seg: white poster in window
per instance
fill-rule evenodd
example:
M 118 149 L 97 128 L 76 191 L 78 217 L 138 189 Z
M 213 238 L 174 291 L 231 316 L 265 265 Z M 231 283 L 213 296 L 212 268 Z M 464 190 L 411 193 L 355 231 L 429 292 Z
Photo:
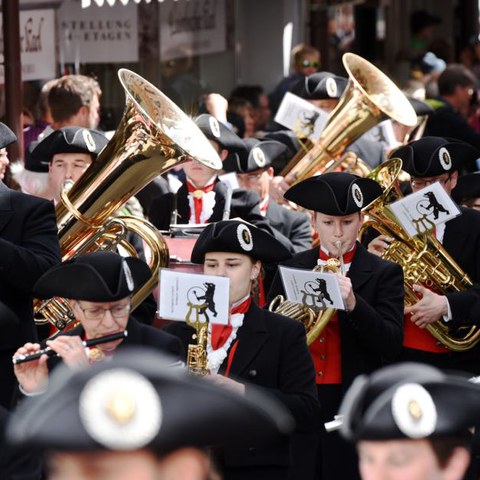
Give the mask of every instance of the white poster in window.
M 22 80 L 26 81 L 46 79 L 50 79 L 56 77 L 55 62 L 55 21 L 54 10 L 49 9 L 47 10 L 36 10 L 20 11 L 19 21 L 20 35 L 20 47 L 22 71 Z M 3 66 L 4 60 L 3 49 L 4 43 L 2 18 L 0 15 L 0 31 L 2 32 L 0 61 L 1 65 L 0 74 L 0 83 L 4 84 L 4 71 Z
M 207 275 L 180 272 L 168 269 L 160 269 L 160 290 L 158 311 L 161 318 L 179 321 L 186 321 L 190 324 L 197 322 L 203 323 L 208 322 L 228 325 L 229 315 L 229 290 L 230 282 L 229 278 Z
M 188 1 L 165 1 L 160 4 L 159 12 L 160 44 L 160 56 L 162 61 L 224 51 L 226 50 L 226 9 L 225 0 L 190 0 Z
M 135 2 L 130 2 L 126 5 L 117 2 L 113 7 L 106 4 L 101 7 L 94 3 L 88 8 L 82 9 L 80 0 L 64 0 L 58 10 L 60 58 L 60 64 L 69 63 L 113 63 L 134 62 L 138 61 L 138 27 L 137 6 Z
M 434 183 L 391 204 L 390 207 L 399 222 L 410 237 L 433 230 L 435 226 L 444 223 L 462 213 L 444 189 L 439 182 Z
M 342 310 L 346 309 L 341 295 L 337 276 L 332 273 L 325 273 L 308 270 L 291 268 L 280 266 L 279 268 L 287 300 L 296 303 L 304 305 L 316 311 L 328 308 L 333 308 Z

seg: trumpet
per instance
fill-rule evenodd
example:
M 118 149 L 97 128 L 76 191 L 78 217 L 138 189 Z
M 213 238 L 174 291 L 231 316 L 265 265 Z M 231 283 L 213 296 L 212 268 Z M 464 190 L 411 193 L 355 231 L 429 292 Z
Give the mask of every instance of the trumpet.
M 24 355 L 19 355 L 12 357 L 12 363 L 16 365 L 28 362 L 39 359 L 44 354 L 50 357 L 57 356 L 61 356 L 51 348 L 47 347 L 32 354 Z M 126 338 L 128 335 L 127 329 L 123 331 L 101 337 L 96 338 L 87 340 L 82 342 L 82 345 L 86 348 L 106 343 L 117 340 Z

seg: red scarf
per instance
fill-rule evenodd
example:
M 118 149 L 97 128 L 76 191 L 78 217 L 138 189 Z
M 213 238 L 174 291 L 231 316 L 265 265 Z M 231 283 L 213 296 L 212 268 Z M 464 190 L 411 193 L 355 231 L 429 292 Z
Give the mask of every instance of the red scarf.
M 212 183 L 202 188 L 198 188 L 194 186 L 188 179 L 186 183 L 188 192 L 193 194 L 194 207 L 195 213 L 195 223 L 201 223 L 200 219 L 203 206 L 203 197 L 206 193 L 211 192 L 214 188 L 215 182 Z
M 229 323 L 228 325 L 216 324 L 212 324 L 212 328 L 211 343 L 213 349 L 216 350 L 221 347 L 222 347 L 229 337 L 232 331 L 233 326 Z M 250 307 L 251 301 L 250 295 L 248 298 L 235 307 L 230 311 L 230 315 L 241 313 L 244 314 L 247 312 Z
M 349 251 L 344 254 L 343 257 L 343 263 L 346 264 L 350 264 L 352 261 L 354 257 L 356 250 L 356 243 L 355 243 L 353 248 Z M 331 258 L 335 258 L 337 257 L 332 257 L 323 251 L 321 247 L 319 249 L 319 259 L 323 261 L 327 261 Z

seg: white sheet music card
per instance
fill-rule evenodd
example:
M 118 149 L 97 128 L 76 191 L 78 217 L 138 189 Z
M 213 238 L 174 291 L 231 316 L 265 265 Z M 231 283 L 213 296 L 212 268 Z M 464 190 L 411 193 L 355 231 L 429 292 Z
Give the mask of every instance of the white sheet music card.
M 207 321 L 219 324 L 228 324 L 229 314 L 229 293 L 230 279 L 225 277 L 180 272 L 169 269 L 161 269 L 160 274 L 159 314 L 162 318 L 179 321 L 184 321 L 188 318 L 192 321 Z
M 395 202 L 390 205 L 392 211 L 401 225 L 410 237 L 433 230 L 435 226 L 444 223 L 453 218 L 461 214 L 457 206 L 446 192 L 439 182 L 436 182 Z
M 280 266 L 279 268 L 284 287 L 287 300 L 305 305 L 315 310 L 327 308 L 345 309 L 344 303 L 341 295 L 337 276 L 332 273 L 324 273 L 308 270 L 291 268 Z
M 278 123 L 290 129 L 295 133 L 297 137 L 309 138 L 312 140 L 317 140 L 328 120 L 328 114 L 324 111 L 305 100 L 289 92 L 287 92 L 283 98 L 274 120 Z

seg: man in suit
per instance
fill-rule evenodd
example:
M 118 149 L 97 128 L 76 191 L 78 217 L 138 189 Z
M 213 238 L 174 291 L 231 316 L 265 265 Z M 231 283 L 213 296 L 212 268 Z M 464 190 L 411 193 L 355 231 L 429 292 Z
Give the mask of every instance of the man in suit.
M 260 386 L 282 402 L 288 408 L 296 422 L 296 432 L 309 432 L 318 427 L 319 407 L 316 397 L 313 366 L 306 344 L 304 327 L 296 321 L 261 309 L 252 301 L 250 293 L 253 280 L 258 276 L 262 263 L 269 263 L 290 257 L 288 251 L 269 234 L 247 223 L 235 219 L 210 224 L 203 230 L 192 252 L 192 263 L 203 263 L 204 273 L 209 275 L 226 276 L 230 279 L 230 297 L 231 313 L 228 325 L 209 324 L 206 350 L 209 369 L 213 380 L 243 394 L 249 391 L 250 384 Z M 224 449 L 222 463 L 225 479 L 267 479 L 308 478 L 297 474 L 298 457 L 288 455 L 290 439 L 285 439 L 275 447 L 267 449 Z M 184 323 L 176 322 L 167 327 L 168 331 L 179 336 L 187 349 L 189 344 L 197 344 L 192 334 L 196 331 Z M 311 470 L 311 465 L 302 466 Z
M 0 244 L 2 252 L 0 263 L 0 301 L 13 311 L 20 321 L 17 328 L 6 328 L 3 322 L 0 338 L 0 385 L 0 404 L 7 408 L 11 407 L 12 398 L 15 387 L 15 380 L 11 358 L 16 349 L 28 341 L 36 341 L 37 334 L 33 318 L 33 300 L 32 289 L 34 284 L 43 273 L 60 261 L 60 253 L 54 209 L 51 202 L 26 194 L 11 190 L 4 183 L 0 181 Z M 0 150 L 16 141 L 16 135 L 5 125 L 0 122 Z
M 111 356 L 117 349 L 132 345 L 150 346 L 180 358 L 183 354 L 180 342 L 174 337 L 153 327 L 140 323 L 131 316 L 131 296 L 151 278 L 151 271 L 146 263 L 134 257 L 124 258 L 114 252 L 98 251 L 89 253 L 63 263 L 46 272 L 36 283 L 34 291 L 39 298 L 49 298 L 58 296 L 69 299 L 72 310 L 79 325 L 52 340 L 47 340 L 46 345 L 56 352 L 63 362 L 72 367 L 87 365 L 92 362 Z M 58 363 L 58 357 L 53 358 L 47 365 L 48 355 L 44 355 L 39 359 L 15 365 L 15 373 L 22 391 L 28 394 L 38 391 L 47 383 L 50 369 Z M 126 330 L 128 335 L 124 338 L 103 343 L 95 348 L 86 350 L 82 342 L 86 340 L 109 336 Z M 42 347 L 36 343 L 27 343 L 16 351 L 16 355 L 28 355 L 39 351 Z
M 293 254 L 311 248 L 312 238 L 310 216 L 304 212 L 294 211 L 278 204 L 270 196 L 270 188 L 274 175 L 273 165 L 277 158 L 285 154 L 287 147 L 283 144 L 274 140 L 257 141 L 252 139 L 253 141 L 245 143 L 249 146 L 247 155 L 239 155 L 239 161 L 232 162 L 232 167 L 236 172 L 241 187 L 246 190 L 252 190 L 260 196 L 260 211 L 265 217 L 273 229 L 274 236 Z
M 467 322 L 474 323 L 479 321 L 479 314 L 475 307 L 479 290 L 478 286 L 458 292 L 444 293 L 436 293 L 421 285 L 415 287 L 419 295 L 419 301 L 406 309 L 403 356 L 404 360 L 428 363 L 442 369 L 461 369 L 477 375 L 479 348 L 475 347 L 465 352 L 453 352 L 436 340 L 425 328 L 429 324 L 438 321 L 452 322 L 453 326 Z M 403 161 L 403 169 L 410 174 L 412 191 L 416 192 L 435 182 L 439 182 L 449 195 L 455 187 L 458 179 L 458 170 L 466 163 L 472 163 L 479 155 L 478 150 L 466 143 L 439 137 L 424 137 L 392 152 L 391 156 L 399 158 Z M 475 284 L 480 278 L 480 212 L 460 206 L 461 215 L 443 224 L 437 226 L 434 233 L 446 251 Z M 382 254 L 390 240 L 382 235 L 370 242 L 368 249 L 373 253 Z
M 171 223 L 188 224 L 199 224 L 212 223 L 227 218 L 242 218 L 262 228 L 271 233 L 271 227 L 261 214 L 258 207 L 260 200 L 254 192 L 238 189 L 232 191 L 229 185 L 219 180 L 217 171 L 201 164 L 193 159 L 182 166 L 186 175 L 186 179 L 176 194 L 168 193 L 152 200 L 149 212 L 149 219 L 159 230 L 169 230 Z M 211 143 L 223 161 L 229 155 L 246 148 L 241 139 L 226 126 L 210 115 L 204 114 L 196 118 L 195 122 Z
M 101 362 L 84 369 L 59 368 L 52 376 L 50 388 L 45 394 L 26 399 L 11 418 L 6 434 L 13 454 L 21 447 L 27 452 L 42 451 L 49 469 L 50 479 L 103 480 L 156 480 L 160 479 L 211 480 L 219 478 L 207 447 L 225 445 L 232 449 L 273 445 L 291 431 L 293 424 L 291 417 L 284 407 L 268 395 L 251 387 L 244 397 L 202 378 L 189 376 L 182 368 L 172 366 L 170 358 L 147 347 L 126 349 L 107 362 Z M 2 453 L 11 453 L 3 448 Z
M 285 198 L 315 212 L 315 223 L 321 246 L 297 254 L 291 259 L 280 264 L 288 267 L 312 270 L 316 265 L 325 266 L 331 257 L 339 258 L 343 255 L 343 270 L 337 276 L 341 295 L 345 305 L 345 310 L 337 312 L 317 338 L 310 344 L 310 352 L 314 362 L 316 372 L 317 394 L 322 406 L 322 423 L 331 421 L 337 413 L 344 393 L 358 374 L 371 372 L 387 363 L 395 361 L 401 353 L 404 290 L 402 269 L 392 262 L 384 261 L 369 253 L 356 240 L 363 221 L 362 209 L 382 193 L 381 187 L 375 181 L 343 172 L 334 172 L 310 178 L 297 184 L 287 191 Z M 308 440 L 314 454 L 316 445 L 320 447 L 316 453 L 317 465 L 317 478 L 325 480 L 343 478 L 358 479 L 357 462 L 355 451 L 334 432 L 328 433 L 322 428 Z M 278 272 L 269 291 L 269 300 L 285 292 Z

